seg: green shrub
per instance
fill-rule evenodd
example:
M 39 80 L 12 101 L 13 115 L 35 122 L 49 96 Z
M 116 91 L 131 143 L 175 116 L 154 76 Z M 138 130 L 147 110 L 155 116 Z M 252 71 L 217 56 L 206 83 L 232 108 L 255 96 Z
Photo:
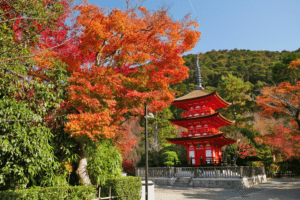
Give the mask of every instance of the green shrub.
M 108 179 L 107 178 L 105 185 L 101 187 L 101 197 L 108 197 L 109 195 L 109 187 L 111 187 L 112 196 L 119 196 L 121 197 L 115 199 L 118 200 L 140 200 L 141 198 L 141 191 L 142 187 L 141 178 L 139 177 L 120 177 L 122 178 Z
M 174 165 L 174 159 L 178 160 L 178 157 L 176 152 L 174 151 L 167 151 L 163 153 L 162 156 L 163 161 L 164 165 L 165 166 L 169 167 Z
M 108 140 L 104 141 L 100 142 L 102 143 L 97 142 L 88 144 L 87 147 L 88 160 L 88 164 L 87 166 L 90 178 L 93 185 L 105 185 L 105 183 L 106 179 L 111 178 L 117 178 L 122 176 L 122 157 L 120 153 L 118 152 L 116 147 L 112 146 L 111 142 Z
M 95 189 L 93 186 L 68 186 L 66 187 L 50 187 L 44 188 L 38 187 L 30 189 L 16 190 L 12 190 L 0 191 L 0 195 L 1 199 L 10 200 L 58 200 L 62 199 L 67 200 L 74 200 L 91 199 L 96 198 Z

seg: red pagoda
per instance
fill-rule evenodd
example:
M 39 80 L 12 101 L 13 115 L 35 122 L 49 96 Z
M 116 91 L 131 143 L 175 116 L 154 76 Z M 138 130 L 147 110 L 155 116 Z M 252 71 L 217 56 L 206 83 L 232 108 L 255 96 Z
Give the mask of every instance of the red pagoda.
M 211 164 L 219 164 L 220 160 L 222 160 L 222 154 L 221 147 L 236 142 L 236 140 L 225 137 L 223 133 L 218 130 L 221 127 L 232 124 L 235 122 L 227 119 L 218 112 L 214 111 L 217 109 L 228 107 L 230 104 L 219 96 L 217 92 L 206 92 L 202 86 L 200 69 L 198 55 L 197 56 L 197 71 L 198 87 L 191 93 L 175 99 L 172 104 L 186 111 L 182 113 L 182 119 L 173 119 L 169 120 L 174 124 L 181 126 L 187 129 L 187 132 L 183 132 L 181 138 L 168 138 L 167 140 L 171 143 L 182 145 L 187 148 L 187 159 L 192 161 L 192 165 L 201 165 L 201 159 L 204 163 Z

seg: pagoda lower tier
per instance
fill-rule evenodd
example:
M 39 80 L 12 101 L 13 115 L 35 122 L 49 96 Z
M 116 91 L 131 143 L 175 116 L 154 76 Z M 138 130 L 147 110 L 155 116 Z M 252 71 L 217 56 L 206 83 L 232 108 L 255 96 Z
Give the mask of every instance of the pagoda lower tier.
M 236 140 L 234 139 L 229 138 L 225 137 L 223 133 L 219 133 L 219 134 L 204 136 L 189 137 L 179 138 L 167 138 L 168 142 L 179 145 L 184 145 L 187 149 L 188 160 L 192 160 L 192 164 L 195 165 L 201 165 L 201 160 L 206 163 L 214 163 L 219 164 L 219 160 L 222 159 L 221 147 L 230 144 L 236 143 Z

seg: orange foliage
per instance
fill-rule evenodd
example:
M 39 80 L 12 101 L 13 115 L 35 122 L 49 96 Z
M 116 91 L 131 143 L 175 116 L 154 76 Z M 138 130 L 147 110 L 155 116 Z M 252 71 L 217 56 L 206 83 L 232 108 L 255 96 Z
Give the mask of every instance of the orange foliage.
M 300 81 L 298 81 L 295 85 L 291 85 L 291 84 L 287 82 L 283 82 L 278 85 L 278 87 L 273 86 L 271 87 L 264 87 L 262 91 L 261 90 L 262 96 L 257 97 L 257 102 L 260 107 L 262 108 L 262 113 L 260 113 L 264 116 L 271 116 L 275 113 L 281 114 L 287 116 L 291 118 L 294 125 L 297 125 L 295 121 L 299 120 L 300 102 Z
M 289 68 L 297 69 L 299 72 L 300 68 L 300 59 L 299 59 L 292 61 L 290 64 Z
M 131 10 L 125 11 L 115 9 L 105 14 L 104 9 L 86 3 L 75 8 L 81 13 L 77 18 L 77 22 L 83 29 L 83 33 L 79 40 L 76 54 L 64 54 L 62 60 L 68 64 L 68 73 L 71 77 L 69 81 L 71 85 L 67 88 L 68 102 L 73 112 L 67 116 L 69 120 L 65 130 L 70 132 L 71 136 L 78 139 L 89 138 L 93 140 L 110 138 L 114 138 L 115 144 L 124 151 L 130 151 L 130 147 L 134 145 L 135 139 L 127 128 L 121 124 L 132 116 L 143 116 L 143 103 L 147 101 L 150 111 L 157 112 L 167 107 L 174 98 L 174 94 L 169 89 L 169 85 L 180 82 L 188 77 L 188 68 L 183 65 L 184 61 L 181 56 L 184 52 L 191 50 L 199 39 L 201 33 L 192 29 L 198 25 L 187 17 L 183 22 L 174 21 L 163 11 L 150 12 L 145 8 L 139 8 L 140 15 Z
M 267 87 L 263 88 L 262 93 L 263 95 L 257 98 L 257 103 L 262 109 L 262 116 L 271 116 L 275 113 L 280 114 L 289 118 L 290 122 L 289 130 L 282 125 L 278 126 L 278 123 L 269 127 L 270 129 L 274 128 L 273 134 L 266 134 L 261 137 L 256 139 L 256 142 L 266 144 L 273 148 L 273 151 L 281 154 L 284 156 L 285 160 L 289 159 L 294 158 L 300 155 L 299 147 L 300 147 L 300 136 L 299 132 L 300 128 L 300 121 L 299 117 L 300 109 L 300 80 L 294 85 L 287 82 L 283 82 L 278 85 L 278 87 Z M 292 62 L 291 66 L 295 66 L 298 61 Z M 283 125 L 283 117 L 280 121 L 275 120 Z
M 264 135 L 266 136 L 256 137 L 255 140 L 258 144 L 265 144 L 271 147 L 273 153 L 279 153 L 284 157 L 284 161 L 292 158 L 299 157 L 300 154 L 299 149 L 300 141 L 300 137 L 294 134 L 293 132 L 286 128 L 281 125 L 274 127 L 272 134 Z
M 253 157 L 257 155 L 255 148 L 255 147 L 248 143 L 244 143 L 239 145 L 238 144 L 238 149 L 237 151 L 241 158 L 244 159 L 248 156 L 249 157 Z

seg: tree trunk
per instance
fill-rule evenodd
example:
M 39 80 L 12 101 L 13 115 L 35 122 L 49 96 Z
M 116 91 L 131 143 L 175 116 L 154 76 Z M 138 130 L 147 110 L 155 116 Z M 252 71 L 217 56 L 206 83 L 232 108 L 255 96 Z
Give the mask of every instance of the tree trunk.
M 76 173 L 78 177 L 80 182 L 85 185 L 92 185 L 88 174 L 87 165 L 87 156 L 85 152 L 85 148 L 86 144 L 84 143 L 80 143 L 80 147 L 79 152 L 80 159 L 79 163 L 78 168 L 76 171 Z
M 299 121 L 300 110 L 298 107 L 294 118 L 297 123 L 298 127 L 299 132 L 300 130 L 300 119 Z
M 232 107 L 231 109 L 234 119 L 235 122 L 236 120 L 236 115 L 235 108 Z M 232 104 L 233 106 L 233 101 Z M 236 124 L 235 123 L 235 125 L 236 125 Z
M 300 130 L 300 120 L 298 119 L 296 119 L 296 120 L 298 127 L 299 132 Z

